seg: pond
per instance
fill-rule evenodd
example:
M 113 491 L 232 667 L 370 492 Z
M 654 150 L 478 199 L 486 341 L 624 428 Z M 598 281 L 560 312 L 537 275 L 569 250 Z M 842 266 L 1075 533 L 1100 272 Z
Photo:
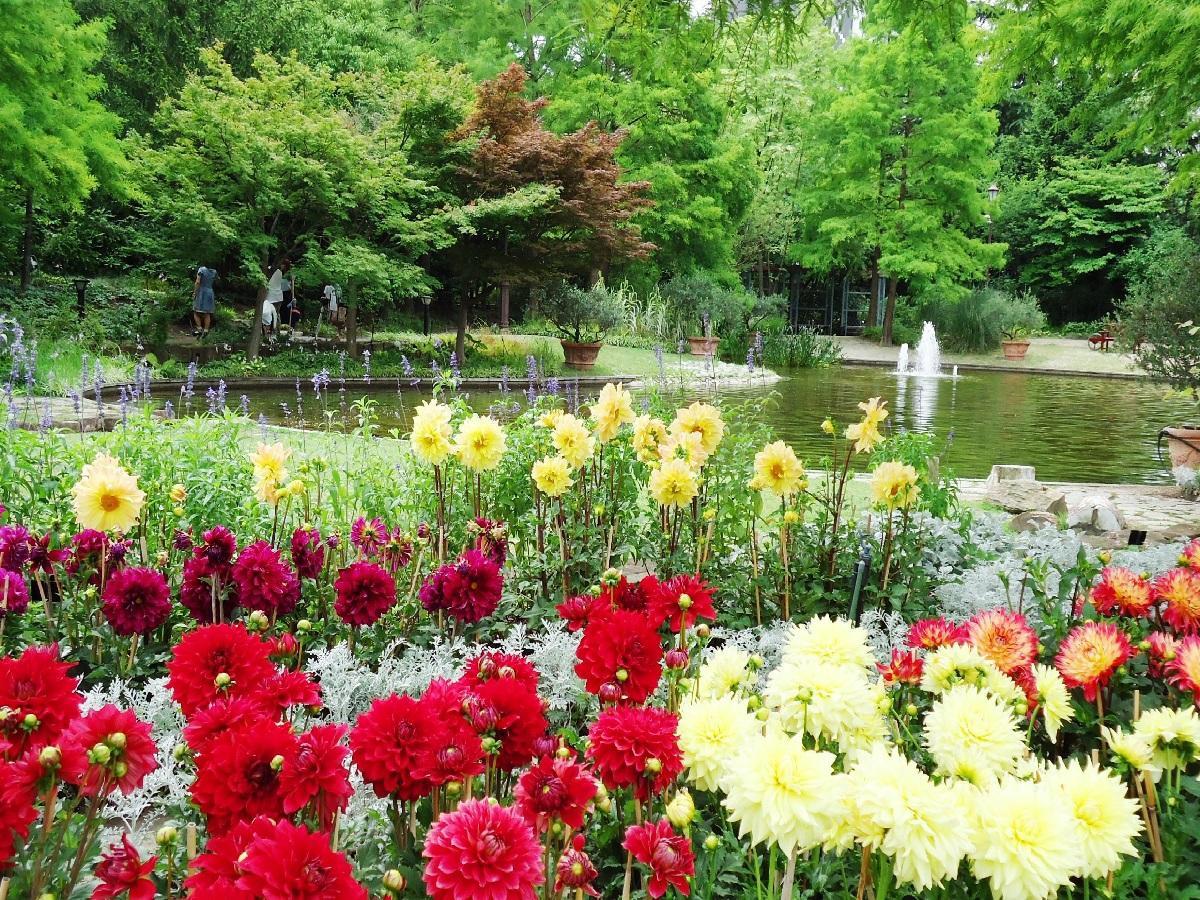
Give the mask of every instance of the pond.
M 779 384 L 721 391 L 726 404 L 775 394 L 762 416 L 804 458 L 813 462 L 828 452 L 828 440 L 818 428 L 827 414 L 843 425 L 857 417 L 856 403 L 874 395 L 885 398 L 891 411 L 887 426 L 933 433 L 949 446 L 946 462 L 959 477 L 984 478 L 996 463 L 1033 465 L 1043 481 L 1166 483 L 1171 475 L 1156 453 L 1157 433 L 1162 427 L 1192 418 L 1194 406 L 1184 401 L 1165 398 L 1163 389 L 1146 381 L 998 372 L 969 372 L 955 378 L 900 377 L 883 368 L 843 366 L 796 371 Z M 271 387 L 248 391 L 251 412 L 274 422 L 321 427 L 322 411 L 308 382 L 301 380 L 299 412 L 296 389 Z M 411 391 L 398 392 L 394 380 L 369 390 L 382 432 L 395 427 L 406 432 L 409 412 L 422 397 Z M 481 411 L 502 400 L 508 403 L 523 400 L 518 386 L 507 396 L 494 391 L 472 392 L 470 402 Z M 336 383 L 328 393 L 328 407 L 342 421 Z M 346 406 L 363 394 L 362 387 L 347 389 Z M 230 390 L 230 404 L 236 404 L 240 391 Z

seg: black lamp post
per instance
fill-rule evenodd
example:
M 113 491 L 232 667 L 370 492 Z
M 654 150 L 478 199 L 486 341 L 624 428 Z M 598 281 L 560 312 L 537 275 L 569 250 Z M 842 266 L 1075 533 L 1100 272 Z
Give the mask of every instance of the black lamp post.
M 90 283 L 90 279 L 84 278 L 77 278 L 72 281 L 76 292 L 78 311 L 80 316 L 84 315 L 85 307 L 86 291 Z
M 430 334 L 430 306 L 432 302 L 432 297 L 428 295 L 422 297 L 423 309 L 423 326 L 424 334 L 427 338 Z

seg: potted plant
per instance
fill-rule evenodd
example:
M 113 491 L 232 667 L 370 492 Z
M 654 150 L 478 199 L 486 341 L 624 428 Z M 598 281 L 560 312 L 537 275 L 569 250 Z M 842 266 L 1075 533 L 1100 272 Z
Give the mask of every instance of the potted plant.
M 704 312 L 701 317 L 701 335 L 688 337 L 691 355 L 704 357 L 715 356 L 721 338 L 712 335 L 712 319 L 708 312 Z
M 722 336 L 732 334 L 742 327 L 747 314 L 753 307 L 754 297 L 740 287 L 728 288 L 702 272 L 674 277 L 662 286 L 661 295 L 666 302 L 674 323 L 675 332 L 686 339 L 694 356 L 715 356 Z M 691 332 L 697 323 L 701 326 L 698 335 Z
M 538 308 L 559 333 L 566 367 L 585 371 L 594 367 L 606 334 L 621 321 L 622 313 L 617 297 L 600 281 L 589 289 L 585 290 L 563 282 L 557 282 L 539 293 Z
M 1003 337 L 1001 342 L 1004 358 L 1008 360 L 1020 360 L 1024 359 L 1028 351 L 1030 344 L 1028 337 L 1028 332 L 1023 326 L 1015 326 L 1002 332 Z
M 1200 398 L 1200 324 L 1200 296 L 1195 289 L 1200 273 L 1200 245 L 1181 228 L 1157 229 L 1146 242 L 1129 256 L 1130 279 L 1127 297 L 1119 304 L 1119 324 L 1115 331 L 1120 349 L 1133 353 L 1136 361 L 1150 377 L 1170 387 L 1177 396 L 1195 401 Z M 1159 448 L 1165 443 L 1175 481 L 1190 496 L 1196 496 L 1200 481 L 1200 416 L 1161 428 L 1159 435 Z

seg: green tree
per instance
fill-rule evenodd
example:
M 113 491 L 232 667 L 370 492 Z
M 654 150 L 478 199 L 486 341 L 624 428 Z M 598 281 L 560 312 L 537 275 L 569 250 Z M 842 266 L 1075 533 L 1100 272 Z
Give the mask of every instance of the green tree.
M 93 69 L 106 50 L 102 23 L 83 24 L 67 0 L 13 0 L 4 9 L 10 24 L 0 29 L 0 131 L 4 136 L 4 152 L 0 156 L 0 189 L 23 205 L 21 264 L 21 290 L 28 289 L 32 278 L 35 235 L 35 205 L 42 204 L 53 211 L 76 207 L 101 182 L 118 186 L 125 164 L 115 134 L 119 121 L 95 100 L 104 83 Z
M 354 259 L 356 272 L 379 268 L 376 262 L 362 266 L 361 240 L 389 256 L 390 295 L 401 298 L 429 291 L 434 285 L 417 260 L 446 242 L 445 212 L 430 210 L 432 189 L 413 172 L 401 140 L 372 133 L 383 123 L 345 105 L 345 99 L 365 86 L 350 75 L 345 85 L 292 59 L 257 58 L 254 75 L 241 80 L 215 48 L 202 54 L 205 70 L 188 81 L 179 97 L 166 101 L 154 121 L 160 144 L 139 138 L 135 143 L 144 210 L 154 227 L 147 250 L 190 269 L 202 260 L 219 269 L 228 281 L 257 287 L 261 304 L 267 272 L 285 256 L 303 266 L 307 253 L 318 257 L 339 240 L 356 249 L 335 256 Z M 254 316 L 248 354 L 257 354 L 259 329 Z
M 1000 260 L 1001 248 L 980 238 L 986 186 L 994 168 L 988 155 L 996 132 L 996 116 L 980 99 L 978 69 L 968 33 L 930 28 L 928 23 L 913 23 L 896 30 L 885 20 L 870 23 L 866 36 L 852 41 L 825 94 L 817 100 L 812 124 L 811 167 L 814 179 L 801 198 L 804 220 L 797 256 L 811 266 L 825 268 L 856 263 L 889 280 L 883 320 L 883 343 L 891 343 L 897 296 L 902 285 L 916 295 L 928 291 L 957 296 Z

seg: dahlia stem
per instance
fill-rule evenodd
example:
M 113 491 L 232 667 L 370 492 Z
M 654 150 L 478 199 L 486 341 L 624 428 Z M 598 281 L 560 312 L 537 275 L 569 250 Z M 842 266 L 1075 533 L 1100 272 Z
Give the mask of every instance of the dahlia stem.
M 139 637 L 138 633 L 135 632 L 131 638 L 130 647 L 126 670 L 127 670 L 127 674 L 131 674 L 133 670 L 136 658 Z
M 630 900 L 631 896 L 632 862 L 632 852 L 627 850 L 624 873 L 623 887 L 622 892 L 622 900 Z
M 758 564 L 758 539 L 756 521 L 752 520 L 751 525 L 751 547 L 750 545 L 752 564 L 753 570 L 755 574 L 754 583 L 755 608 L 756 624 L 760 628 L 762 625 L 761 589 L 758 580 L 759 567 Z
M 795 871 L 797 859 L 797 849 L 793 848 L 792 852 L 789 854 L 781 888 L 780 896 L 780 900 L 792 900 Z
M 867 889 L 871 881 L 871 850 L 864 846 L 862 853 L 860 867 L 860 876 L 855 896 L 855 900 L 864 900 Z

